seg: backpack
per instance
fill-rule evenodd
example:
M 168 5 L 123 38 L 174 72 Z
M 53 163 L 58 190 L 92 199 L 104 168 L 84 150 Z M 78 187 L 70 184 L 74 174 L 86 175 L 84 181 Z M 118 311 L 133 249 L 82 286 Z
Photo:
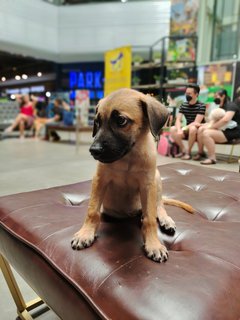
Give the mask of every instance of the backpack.
M 180 151 L 180 150 L 179 146 L 175 143 L 171 137 L 169 132 L 164 132 L 160 135 L 160 139 L 159 141 L 157 150 L 160 155 L 171 157 L 175 157 Z
M 72 126 L 74 123 L 74 113 L 73 111 L 69 111 L 63 110 L 63 121 L 64 125 L 68 126 Z

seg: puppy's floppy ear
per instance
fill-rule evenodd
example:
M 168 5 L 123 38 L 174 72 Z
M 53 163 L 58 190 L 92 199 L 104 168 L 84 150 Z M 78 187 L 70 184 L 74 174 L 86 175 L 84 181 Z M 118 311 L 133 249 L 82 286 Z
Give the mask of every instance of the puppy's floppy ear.
M 96 137 L 95 136 L 98 130 L 98 127 L 96 123 L 96 116 L 98 112 L 98 106 L 100 105 L 97 105 L 96 108 L 94 121 L 93 126 L 92 137 Z
M 141 101 L 143 109 L 144 114 L 147 116 L 149 123 L 150 130 L 153 136 L 156 138 L 159 136 L 161 128 L 163 127 L 167 120 L 169 116 L 169 112 L 166 107 L 150 95 L 146 95 Z

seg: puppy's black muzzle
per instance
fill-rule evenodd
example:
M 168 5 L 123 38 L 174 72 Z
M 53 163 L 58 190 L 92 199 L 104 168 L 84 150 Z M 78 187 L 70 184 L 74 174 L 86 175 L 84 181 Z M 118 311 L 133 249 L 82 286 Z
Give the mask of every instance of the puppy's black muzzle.
M 128 144 L 124 145 L 116 145 L 105 142 L 99 142 L 95 141 L 91 146 L 89 150 L 94 159 L 99 161 L 103 163 L 111 163 L 120 159 L 130 150 L 130 146 Z
M 104 152 L 104 148 L 102 144 L 98 143 L 93 143 L 90 148 L 89 150 L 91 154 L 95 159 L 101 157 L 101 154 L 102 156 Z
M 121 156 L 120 152 L 116 152 L 116 150 L 112 149 L 107 143 L 101 142 L 94 142 L 91 146 L 89 150 L 94 159 L 104 163 L 110 163 L 120 158 Z

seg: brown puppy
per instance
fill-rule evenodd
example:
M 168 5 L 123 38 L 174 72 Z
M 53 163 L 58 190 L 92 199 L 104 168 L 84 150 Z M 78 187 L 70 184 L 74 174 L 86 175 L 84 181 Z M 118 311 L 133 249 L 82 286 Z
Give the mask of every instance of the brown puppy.
M 167 214 L 164 207 L 164 203 L 177 205 L 189 211 L 194 211 L 191 207 L 179 201 L 169 199 L 163 201 L 161 181 L 159 172 L 156 168 L 156 144 L 155 140 L 168 117 L 168 110 L 155 99 L 131 89 L 121 89 L 111 94 L 99 102 L 95 118 L 93 134 L 95 138 L 90 150 L 93 157 L 99 161 L 96 174 L 93 179 L 91 196 L 87 215 L 83 226 L 74 236 L 71 244 L 73 249 L 81 249 L 91 246 L 95 239 L 101 212 L 117 217 L 134 216 L 142 212 L 142 229 L 145 252 L 150 259 L 159 262 L 167 261 L 168 256 L 167 248 L 159 240 L 157 234 L 157 219 L 163 231 L 170 234 L 174 234 L 176 228 L 174 222 Z

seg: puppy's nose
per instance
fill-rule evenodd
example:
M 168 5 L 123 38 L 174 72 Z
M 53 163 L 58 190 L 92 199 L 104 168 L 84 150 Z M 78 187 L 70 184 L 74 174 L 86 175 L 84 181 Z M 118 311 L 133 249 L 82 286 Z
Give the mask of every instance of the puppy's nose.
M 89 150 L 91 154 L 91 155 L 96 157 L 101 155 L 103 153 L 104 149 L 102 145 L 103 144 L 98 143 L 94 143 L 90 148 Z

